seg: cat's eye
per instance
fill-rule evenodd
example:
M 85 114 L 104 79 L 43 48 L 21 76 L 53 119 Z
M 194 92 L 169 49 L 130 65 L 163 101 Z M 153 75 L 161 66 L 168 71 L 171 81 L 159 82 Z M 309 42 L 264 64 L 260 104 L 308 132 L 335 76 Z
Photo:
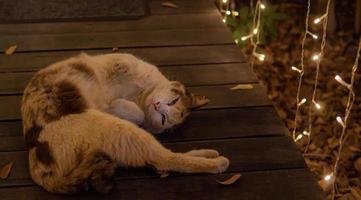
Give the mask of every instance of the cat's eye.
M 177 97 L 177 98 L 173 100 L 169 103 L 167 104 L 170 106 L 176 104 L 174 103 L 178 103 L 177 102 L 180 98 L 181 97 Z

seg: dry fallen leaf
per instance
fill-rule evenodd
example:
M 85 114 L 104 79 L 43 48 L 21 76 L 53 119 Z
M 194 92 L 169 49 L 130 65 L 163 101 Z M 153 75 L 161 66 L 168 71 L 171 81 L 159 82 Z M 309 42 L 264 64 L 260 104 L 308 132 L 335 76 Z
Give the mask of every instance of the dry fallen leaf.
M 5 50 L 5 54 L 7 55 L 11 55 L 16 51 L 17 47 L 17 45 L 14 45 L 9 47 Z
M 160 173 L 160 178 L 165 178 L 169 176 L 169 173 L 162 173 L 161 175 Z
M 246 90 L 253 89 L 253 85 L 251 84 L 239 84 L 235 86 L 229 89 L 233 90 Z
M 215 180 L 220 184 L 225 185 L 231 185 L 235 183 L 241 176 L 241 174 L 236 174 L 234 175 L 230 178 L 224 181 Z
M 0 169 L 0 178 L 2 179 L 6 179 L 9 175 L 13 165 L 13 162 L 11 162 L 7 164 Z
M 177 8 L 179 7 L 175 4 L 171 2 L 163 2 L 162 5 L 164 7 L 173 8 Z
M 115 47 L 112 49 L 112 52 L 119 52 L 119 48 Z

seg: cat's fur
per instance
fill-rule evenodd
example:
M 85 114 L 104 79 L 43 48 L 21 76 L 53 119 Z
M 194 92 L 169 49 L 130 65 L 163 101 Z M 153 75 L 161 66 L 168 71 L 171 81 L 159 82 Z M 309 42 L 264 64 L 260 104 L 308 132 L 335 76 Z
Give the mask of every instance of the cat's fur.
M 91 187 L 98 191 L 106 193 L 112 188 L 111 179 L 116 167 L 140 167 L 149 165 L 160 171 L 174 171 L 188 173 L 219 173 L 225 171 L 229 164 L 228 159 L 219 155 L 217 151 L 204 149 L 191 151 L 186 153 L 175 153 L 165 148 L 148 132 L 159 133 L 172 128 L 183 122 L 191 109 L 204 105 L 209 101 L 205 98 L 188 92 L 181 83 L 170 81 L 163 76 L 156 67 L 128 54 L 111 54 L 92 56 L 83 54 L 54 64 L 37 72 L 25 89 L 21 107 L 25 140 L 29 150 L 29 166 L 31 176 L 35 182 L 51 192 L 62 193 L 74 193 Z

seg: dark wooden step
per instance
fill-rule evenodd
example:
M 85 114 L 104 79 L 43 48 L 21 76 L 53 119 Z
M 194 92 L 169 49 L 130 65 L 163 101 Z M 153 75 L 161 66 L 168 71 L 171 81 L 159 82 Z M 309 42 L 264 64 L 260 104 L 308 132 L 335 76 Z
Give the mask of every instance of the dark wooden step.
M 141 48 L 125 48 L 118 50 L 123 53 L 130 53 L 138 57 L 158 66 L 186 65 L 205 64 L 222 63 L 245 62 L 245 59 L 239 48 L 233 45 L 213 45 L 209 46 L 200 46 L 178 47 L 163 47 Z M 55 62 L 62 60 L 80 53 L 82 51 L 59 51 L 55 52 L 20 53 L 16 53 L 10 56 L 0 54 L 0 72 L 34 71 L 47 66 Z M 111 49 L 105 49 L 103 50 L 88 50 L 84 52 L 94 55 L 95 54 L 112 53 Z
M 72 196 L 57 195 L 46 192 L 38 186 L 0 188 L 0 198 L 4 200 L 35 199 L 98 199 L 102 198 L 111 199 L 145 199 L 152 199 L 156 200 L 161 199 L 217 199 L 237 200 L 241 199 L 264 200 L 274 199 L 281 200 L 302 200 L 300 199 L 315 200 L 326 199 L 325 195 L 321 190 L 314 178 L 307 169 L 289 169 L 287 170 L 277 170 L 269 171 L 247 172 L 243 173 L 239 181 L 230 186 L 223 186 L 217 183 L 216 180 L 223 180 L 230 177 L 233 174 L 211 175 L 201 175 L 160 178 L 127 180 L 117 181 L 116 186 L 110 194 L 105 196 L 93 192 Z
M 196 142 L 192 141 L 186 142 L 169 143 L 165 144 L 166 147 L 177 152 L 185 152 L 193 149 L 210 148 L 218 150 L 223 155 L 230 159 L 231 164 L 228 172 L 249 171 L 264 170 L 268 169 L 303 168 L 305 167 L 301 154 L 297 152 L 294 143 L 288 138 L 284 136 L 280 137 L 247 138 L 239 139 L 223 140 L 201 141 Z M 31 181 L 28 171 L 27 151 L 17 151 L 15 152 L 0 152 L 0 166 L 13 160 L 14 164 L 10 177 L 5 181 L 0 180 L 0 186 L 27 185 L 30 183 L 34 185 Z M 140 169 L 132 169 L 128 170 L 124 169 L 120 169 L 116 176 L 118 180 L 121 179 L 153 177 L 160 176 L 150 169 L 146 170 L 144 168 Z M 184 175 L 178 174 L 180 176 Z

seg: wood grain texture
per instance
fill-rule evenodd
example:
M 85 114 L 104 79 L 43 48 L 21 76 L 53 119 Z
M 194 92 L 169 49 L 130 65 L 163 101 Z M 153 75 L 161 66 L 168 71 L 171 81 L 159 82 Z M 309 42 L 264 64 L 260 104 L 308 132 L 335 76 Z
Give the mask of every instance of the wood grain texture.
M 203 107 L 202 109 L 209 109 L 232 108 L 243 107 L 271 105 L 271 102 L 266 97 L 264 88 L 258 84 L 253 84 L 255 89 L 247 90 L 231 90 L 229 89 L 235 85 L 204 86 L 194 87 L 189 87 L 190 91 L 196 94 L 205 95 L 211 100 L 210 103 Z M 0 120 L 13 120 L 20 119 L 20 115 L 21 95 L 15 95 L 13 96 L 0 96 Z
M 234 45 L 211 45 L 209 46 L 199 46 L 177 47 L 162 47 L 140 48 L 120 48 L 119 51 L 123 53 L 130 53 L 140 58 L 158 66 L 188 65 L 203 64 L 226 63 L 241 62 L 245 62 L 245 59 L 238 47 Z M 10 56 L 0 54 L 0 72 L 34 71 L 47 66 L 51 64 L 78 54 L 82 51 L 57 51 L 55 52 L 17 53 Z M 110 49 L 98 50 L 88 50 L 83 52 L 93 55 L 96 54 L 111 53 L 113 49 L 109 48 Z
M 189 117 L 184 124 L 171 133 L 160 134 L 155 136 L 162 142 L 167 142 L 188 141 L 214 139 L 239 138 L 248 137 L 275 136 L 282 136 L 288 134 L 288 130 L 284 127 L 283 123 L 276 115 L 276 111 L 270 106 L 265 107 L 253 108 L 244 108 L 220 110 L 204 110 L 193 112 Z M 24 141 L 22 134 L 22 128 L 21 121 L 6 122 L 0 122 L 1 131 L 0 132 L 0 137 L 3 137 L 0 141 L 0 151 L 14 151 L 25 150 Z
M 161 67 L 160 70 L 168 79 L 172 80 L 176 80 L 181 82 L 187 86 L 192 86 L 213 85 L 224 84 L 247 83 L 257 83 L 258 81 L 255 75 L 252 71 L 250 66 L 246 63 L 231 63 L 233 64 L 203 65 L 180 66 L 168 67 Z M 0 95 L 13 94 L 22 94 L 23 90 L 34 74 L 34 72 L 20 72 L 16 73 L 0 73 Z M 219 74 L 223 74 L 223 76 L 219 76 Z
M 139 30 L 143 31 L 150 30 L 172 30 L 183 29 L 206 28 L 217 28 L 221 27 L 225 28 L 221 20 L 221 15 L 217 12 L 210 13 L 185 14 L 179 15 L 154 15 L 148 16 L 140 20 L 120 21 L 98 21 L 76 22 L 41 23 L 8 24 L 0 24 L 0 35 L 9 35 L 46 34 L 82 33 L 109 32 L 131 31 Z
M 217 10 L 215 5 L 215 1 L 211 0 L 197 0 L 196 3 L 192 0 L 172 0 L 171 2 L 177 5 L 178 7 L 177 9 L 167 8 L 162 6 L 163 0 L 152 0 L 148 2 L 150 7 L 151 13 L 153 15 L 165 15 L 169 16 L 175 14 L 199 13 L 207 13 L 216 12 Z
M 224 27 L 220 28 L 194 29 L 181 29 L 176 31 L 170 30 L 131 31 L 112 32 L 92 33 L 59 34 L 29 35 L 22 35 L 4 36 L 0 37 L 0 48 L 2 52 L 8 47 L 15 44 L 18 45 L 17 52 L 36 51 L 73 50 L 81 50 L 99 48 L 128 47 L 141 47 L 164 46 L 177 46 L 198 45 L 221 44 L 233 44 L 234 42 L 230 36 L 230 31 Z
M 281 169 L 304 168 L 305 166 L 304 162 L 300 153 L 297 152 L 294 143 L 287 137 L 283 136 L 279 137 L 247 138 L 240 139 L 203 141 L 195 141 L 171 143 L 166 143 L 165 146 L 170 149 L 176 152 L 185 152 L 193 149 L 210 148 L 216 149 L 223 155 L 230 159 L 231 164 L 227 172 L 250 171 L 273 169 Z M 11 174 L 7 181 L 0 181 L 0 187 L 29 183 L 30 176 L 28 172 L 27 151 L 17 151 L 15 152 L 0 152 L 0 166 L 9 161 L 14 161 L 14 166 Z M 118 170 L 116 177 L 118 180 L 122 179 L 151 177 L 155 177 L 159 176 L 152 169 L 131 169 L 130 170 L 122 169 Z M 184 176 L 184 174 L 175 174 L 178 176 Z
M 225 187 L 217 183 L 216 180 L 221 179 L 225 179 L 232 174 L 212 175 L 200 175 L 175 177 L 147 179 L 126 180 L 118 181 L 115 188 L 110 194 L 106 196 L 106 199 L 119 199 L 120 196 L 123 199 L 152 199 L 157 200 L 161 197 L 163 199 L 224 199 L 237 200 L 242 199 L 267 200 L 271 199 L 284 200 L 299 200 L 303 199 L 312 200 L 319 200 L 326 199 L 325 195 L 321 190 L 312 176 L 307 169 L 290 169 L 286 170 L 261 171 L 255 172 L 243 172 L 240 180 L 230 187 Z M 57 195 L 46 192 L 37 186 L 29 186 L 31 187 L 0 188 L 0 198 L 4 200 L 43 199 L 94 199 L 105 198 L 101 195 L 93 192 L 72 196 Z

